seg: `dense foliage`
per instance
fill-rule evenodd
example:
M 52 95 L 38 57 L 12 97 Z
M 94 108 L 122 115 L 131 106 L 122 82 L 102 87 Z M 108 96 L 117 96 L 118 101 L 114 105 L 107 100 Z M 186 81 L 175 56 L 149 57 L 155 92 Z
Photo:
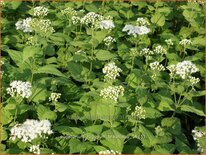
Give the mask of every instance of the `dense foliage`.
M 117 1 L 109 2 L 85 2 L 2 2 L 2 26 L 1 30 L 2 44 L 1 48 L 2 80 L 2 109 L 1 148 L 3 153 L 54 153 L 115 154 L 162 153 L 166 154 L 179 153 L 203 153 L 205 132 L 204 125 L 204 81 L 205 73 L 204 64 L 205 36 L 204 3 L 199 2 L 140 2 L 136 1 L 126 2 Z

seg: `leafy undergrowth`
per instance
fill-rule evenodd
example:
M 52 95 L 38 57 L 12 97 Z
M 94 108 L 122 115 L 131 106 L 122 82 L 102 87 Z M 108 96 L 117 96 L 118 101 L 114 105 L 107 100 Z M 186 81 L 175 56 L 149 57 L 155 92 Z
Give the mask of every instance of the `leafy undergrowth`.
M 1 148 L 3 153 L 14 154 L 27 153 L 47 154 L 56 153 L 61 154 L 65 153 L 102 154 L 148 154 L 152 153 L 159 154 L 175 154 L 180 153 L 195 154 L 204 152 L 204 126 L 204 79 L 205 75 L 204 62 L 205 35 L 204 24 L 204 3 L 198 2 L 123 2 L 119 1 L 109 2 L 103 1 L 101 2 L 2 2 L 2 50 L 2 108 Z

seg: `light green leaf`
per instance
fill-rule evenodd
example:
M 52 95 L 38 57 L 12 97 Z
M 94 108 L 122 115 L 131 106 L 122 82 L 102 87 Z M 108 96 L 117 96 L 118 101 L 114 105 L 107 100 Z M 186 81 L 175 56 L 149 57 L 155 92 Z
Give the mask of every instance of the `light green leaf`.
M 191 112 L 196 114 L 200 116 L 205 116 L 204 111 L 204 109 L 199 106 L 195 106 L 195 104 L 193 105 L 182 105 L 181 108 L 182 111 Z
M 163 26 L 165 23 L 165 16 L 163 14 L 159 13 L 156 13 L 152 16 L 151 21 L 151 22 L 158 25 L 159 26 Z
M 46 65 L 42 67 L 39 67 L 35 72 L 34 70 L 34 74 L 38 74 L 42 73 L 46 74 L 50 74 L 62 77 L 67 77 L 56 68 L 58 66 L 50 64 L 48 65 Z
M 115 57 L 115 54 L 112 53 L 108 51 L 104 50 L 96 50 L 95 53 L 97 59 L 102 61 L 109 60 Z
M 37 114 L 39 119 L 41 120 L 45 119 L 52 120 L 56 120 L 57 116 L 55 112 L 50 110 L 50 109 L 42 105 L 38 105 L 37 108 Z

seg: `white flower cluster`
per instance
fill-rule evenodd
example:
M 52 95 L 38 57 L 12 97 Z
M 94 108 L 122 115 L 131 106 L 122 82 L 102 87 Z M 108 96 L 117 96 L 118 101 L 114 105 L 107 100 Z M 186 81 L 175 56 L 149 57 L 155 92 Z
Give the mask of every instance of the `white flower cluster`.
M 199 71 L 199 69 L 190 61 L 183 61 L 181 62 L 180 62 L 175 65 L 171 65 L 167 67 L 171 73 L 170 75 L 173 77 L 173 76 L 177 75 L 181 77 L 182 79 L 186 79 L 189 78 L 189 75 L 190 77 L 192 73 L 195 73 Z M 191 76 L 190 79 L 194 80 L 194 78 L 191 78 Z
M 117 77 L 121 75 L 118 73 L 122 72 L 122 70 L 116 66 L 114 62 L 109 62 L 111 63 L 106 64 L 102 70 L 104 74 L 107 74 L 104 76 L 104 80 L 107 81 L 115 80 L 116 78 Z
M 77 16 L 72 16 L 71 19 L 73 25 L 75 25 L 79 23 L 80 23 L 81 18 Z
M 113 42 L 117 42 L 116 41 L 113 37 L 109 36 L 107 37 L 105 37 L 103 41 L 104 41 L 106 46 L 110 46 Z
M 201 4 L 202 5 L 206 4 L 205 3 L 205 0 L 188 0 L 188 2 L 197 3 Z
M 205 132 L 198 131 L 197 129 L 194 129 L 192 130 L 193 138 L 197 143 L 198 149 L 198 151 L 202 153 L 203 151 L 204 153 L 204 148 L 202 148 L 199 141 L 200 141 L 200 137 L 201 139 L 204 135 L 205 137 Z
M 154 52 L 148 48 L 144 48 L 140 51 L 140 55 L 143 56 L 148 56 L 154 54 Z
M 39 19 L 41 20 L 34 18 L 31 22 L 30 24 L 32 29 L 38 33 L 47 34 L 51 34 L 55 32 L 54 28 L 53 28 L 50 20 L 48 19 Z
M 100 151 L 99 153 L 100 155 L 111 154 L 115 154 L 113 155 L 118 154 L 122 154 L 120 152 L 112 150 L 103 150 L 105 151 Z
M 168 46 L 172 46 L 173 44 L 172 40 L 170 39 L 166 39 L 165 42 L 166 42 Z
M 77 16 L 77 11 L 74 9 L 70 7 L 65 8 L 67 9 L 61 10 L 61 13 L 65 15 L 73 17 L 71 16 Z
M 101 96 L 106 99 L 110 99 L 115 101 L 116 103 L 119 96 L 123 96 L 124 94 L 124 88 L 121 86 L 110 86 L 106 88 L 105 87 L 102 91 L 101 89 L 100 96 Z
M 12 97 L 17 96 L 17 97 L 19 96 L 23 98 L 29 98 L 32 94 L 31 88 L 32 88 L 31 84 L 30 82 L 16 81 L 12 81 L 14 82 L 10 83 L 10 87 L 9 87 L 6 89 L 7 93 L 11 95 Z
M 37 6 L 39 7 L 35 7 L 34 10 L 34 16 L 40 17 L 44 17 L 48 15 L 48 8 L 41 6 Z
M 150 25 L 150 24 L 147 19 L 140 17 L 139 19 L 138 17 L 136 21 L 137 25 L 138 26 L 146 26 Z
M 53 101 L 57 102 L 61 95 L 61 93 L 51 93 L 50 98 L 49 96 L 49 101 Z
M 17 21 L 15 25 L 17 30 L 22 30 L 24 32 L 32 32 L 32 31 L 30 24 L 31 20 L 32 22 L 32 18 L 30 17 L 22 20 Z
M 100 29 L 109 29 L 110 30 L 114 28 L 115 26 L 113 22 L 113 20 L 103 20 L 99 22 L 101 23 L 99 25 Z
M 145 26 L 135 26 L 128 24 L 130 25 L 125 25 L 125 26 L 122 31 L 125 32 L 127 32 L 128 35 L 133 35 L 135 38 L 137 35 L 141 35 L 148 34 L 150 31 L 150 29 Z
M 192 44 L 191 40 L 187 39 L 184 39 L 180 41 L 179 44 L 183 46 L 190 45 Z
M 152 70 L 159 71 L 164 71 L 165 69 L 163 65 L 156 61 L 152 63 L 150 63 L 150 67 Z
M 97 14 L 93 12 L 90 12 L 88 13 L 82 18 L 80 22 L 82 23 L 80 24 L 84 24 L 92 28 L 94 28 L 98 29 L 99 27 L 99 23 L 104 20 L 104 17 L 101 15 Z
M 146 115 L 145 117 L 146 112 L 144 108 L 141 106 L 136 106 L 135 109 L 135 111 L 131 113 L 131 116 L 139 120 L 141 119 L 145 119 Z
M 39 145 L 32 145 L 31 147 L 30 145 L 29 152 L 36 154 L 40 154 L 40 150 Z
M 42 120 L 40 121 L 36 120 L 28 119 L 22 124 L 16 124 L 11 130 L 11 135 L 10 139 L 14 141 L 17 138 L 21 140 L 23 142 L 30 142 L 35 139 L 39 137 L 44 137 L 48 134 L 49 135 L 53 133 L 53 131 L 51 129 L 51 123 L 47 120 Z
M 201 81 L 199 80 L 201 79 L 191 76 L 190 77 L 189 75 L 188 80 L 192 86 L 193 86 Z
M 162 54 L 162 55 L 167 53 L 166 49 L 160 45 L 158 45 L 153 49 L 155 50 L 153 50 L 155 54 Z

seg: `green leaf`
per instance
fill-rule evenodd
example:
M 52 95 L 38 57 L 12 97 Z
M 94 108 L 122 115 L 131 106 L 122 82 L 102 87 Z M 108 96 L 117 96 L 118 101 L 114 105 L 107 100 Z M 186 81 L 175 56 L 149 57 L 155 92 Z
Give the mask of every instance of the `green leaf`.
M 146 128 L 142 125 L 140 123 L 139 128 L 139 132 L 145 137 L 141 138 L 141 141 L 144 147 L 150 147 L 154 146 L 157 142 L 157 141 L 155 137 L 152 132 L 151 132 Z
M 23 56 L 22 52 L 14 50 L 7 50 L 8 53 L 12 60 L 19 66 L 22 62 Z
M 2 118 L 2 124 L 5 125 L 9 124 L 13 119 L 13 118 L 10 112 L 7 110 L 3 108 L 2 109 L 2 116 L 3 120 Z
M 1 140 L 3 141 L 7 139 L 8 137 L 8 135 L 5 129 L 6 128 L 1 128 L 4 130 L 1 130 Z
M 181 124 L 179 119 L 174 117 L 167 117 L 169 118 L 164 118 L 161 122 L 161 124 L 162 126 L 167 128 L 167 130 L 173 134 L 178 135 L 181 133 Z
M 23 62 L 27 60 L 28 58 L 33 57 L 36 55 L 42 55 L 43 53 L 41 49 L 37 47 L 30 46 L 26 46 L 23 50 Z
M 52 120 L 56 120 L 57 116 L 55 112 L 50 110 L 50 109 L 42 105 L 38 105 L 37 108 L 37 114 L 39 119 L 41 120 L 45 119 Z
M 109 60 L 114 58 L 115 56 L 116 55 L 108 51 L 104 50 L 96 50 L 94 51 L 97 59 L 101 61 Z
M 36 103 L 38 103 L 45 100 L 47 97 L 47 93 L 45 85 L 37 84 L 35 84 L 32 88 L 32 97 L 31 95 L 30 100 Z
M 153 108 L 149 107 L 144 107 L 144 108 L 146 112 L 145 116 L 147 117 L 145 118 L 158 118 L 162 116 L 162 114 L 157 110 Z
M 100 141 L 103 145 L 108 147 L 112 150 L 122 152 L 124 144 L 124 139 L 125 141 L 126 136 L 122 134 L 118 131 L 114 129 L 111 129 L 104 131 L 101 136 L 105 139 Z
M 205 116 L 203 106 L 202 107 L 197 105 L 196 106 L 194 102 L 194 105 L 182 105 L 181 108 L 182 111 L 191 112 L 196 114 L 200 116 Z
M 174 104 L 173 100 L 170 98 L 166 96 L 161 96 L 160 94 L 161 99 L 160 103 L 158 107 L 159 110 L 162 111 L 174 111 L 174 108 L 172 107 Z
M 59 126 L 53 127 L 55 131 L 57 131 L 62 134 L 65 135 L 72 135 L 70 136 L 74 135 L 78 135 L 83 133 L 82 129 L 75 127 L 65 126 L 61 125 L 63 126 Z
M 61 112 L 65 111 L 68 107 L 68 106 L 62 103 L 57 103 L 56 105 L 55 103 L 56 109 L 60 112 Z
M 88 132 L 95 133 L 96 134 L 100 134 L 102 132 L 103 126 L 104 125 L 94 125 L 90 126 L 83 128 Z
M 156 13 L 152 16 L 151 21 L 151 22 L 158 25 L 159 26 L 163 26 L 165 23 L 165 16 L 163 14 L 159 13 Z
M 34 74 L 38 74 L 42 73 L 46 74 L 50 74 L 62 77 L 67 77 L 56 68 L 58 66 L 50 64 L 48 65 L 46 65 L 42 67 L 39 67 L 35 72 L 34 70 Z

